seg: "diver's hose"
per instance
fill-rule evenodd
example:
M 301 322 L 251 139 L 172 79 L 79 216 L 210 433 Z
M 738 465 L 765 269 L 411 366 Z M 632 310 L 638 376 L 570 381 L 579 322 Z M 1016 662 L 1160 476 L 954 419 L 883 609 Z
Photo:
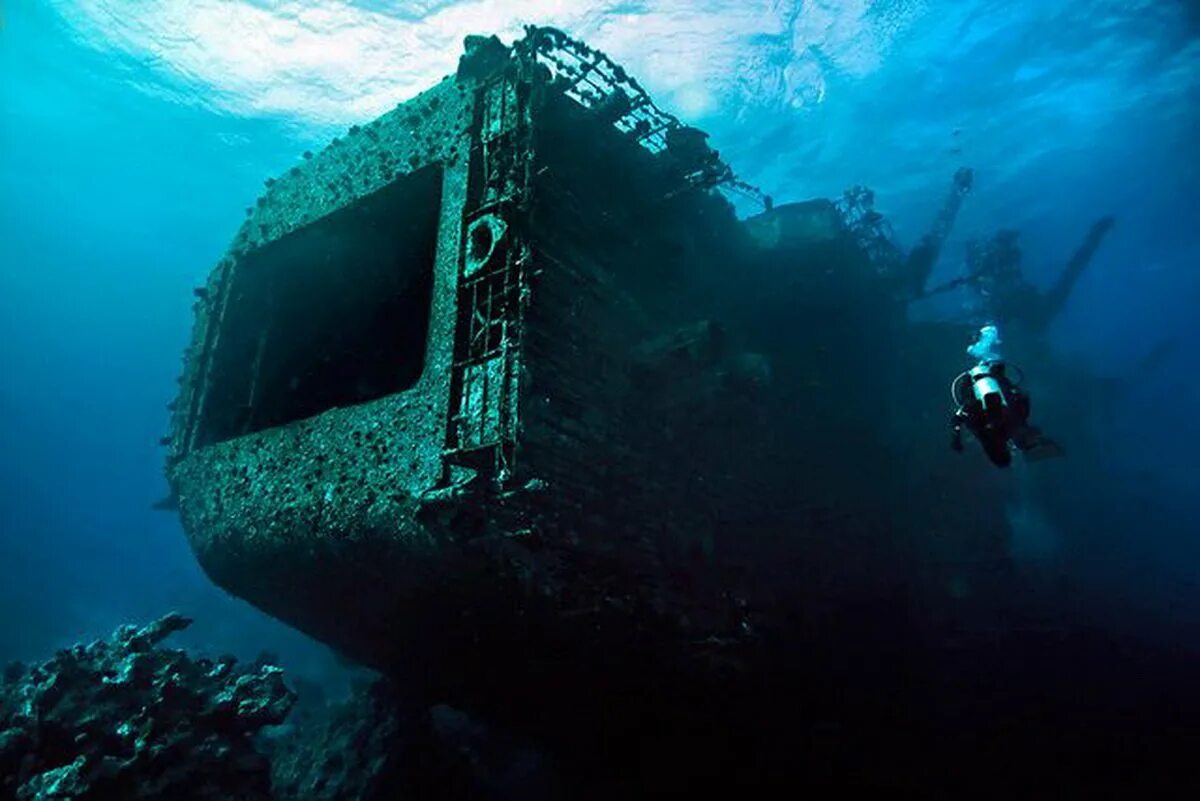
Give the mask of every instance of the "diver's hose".
M 964 371 L 957 376 L 953 380 L 950 385 L 950 392 L 952 400 L 957 407 L 961 408 L 964 404 L 959 395 L 959 383 L 965 378 L 970 379 L 969 371 Z

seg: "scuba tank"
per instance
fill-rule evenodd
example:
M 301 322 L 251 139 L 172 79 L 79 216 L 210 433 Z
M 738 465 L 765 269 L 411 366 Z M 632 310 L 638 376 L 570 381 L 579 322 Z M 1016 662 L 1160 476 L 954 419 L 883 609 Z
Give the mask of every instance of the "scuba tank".
M 1007 405 L 1004 386 L 1001 381 L 1007 382 L 1005 375 L 1005 367 L 1003 362 L 980 363 L 969 370 L 967 374 L 971 382 L 971 390 L 974 397 L 986 410 Z

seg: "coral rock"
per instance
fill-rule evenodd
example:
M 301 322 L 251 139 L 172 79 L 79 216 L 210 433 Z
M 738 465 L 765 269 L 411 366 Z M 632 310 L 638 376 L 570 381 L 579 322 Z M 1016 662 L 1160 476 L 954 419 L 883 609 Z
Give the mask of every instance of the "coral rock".
M 50 661 L 28 670 L 16 665 L 6 670 L 0 693 L 0 801 L 55 799 L 170 799 L 177 801 L 208 799 L 270 799 L 269 763 L 255 748 L 253 737 L 263 727 L 282 723 L 296 700 L 277 667 L 263 665 L 242 671 L 229 658 L 215 663 L 160 646 L 164 639 L 192 622 L 179 614 L 170 614 L 144 627 L 122 626 L 110 639 L 62 650 Z

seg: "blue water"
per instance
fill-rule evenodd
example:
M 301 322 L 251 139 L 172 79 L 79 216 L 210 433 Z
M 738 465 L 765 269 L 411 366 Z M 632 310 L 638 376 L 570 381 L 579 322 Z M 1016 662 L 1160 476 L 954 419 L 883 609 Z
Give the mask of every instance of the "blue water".
M 1111 212 L 1118 222 L 1052 333 L 1057 348 L 1101 375 L 1131 378 L 1098 427 L 1118 459 L 1080 509 L 1077 525 L 1096 540 L 1093 554 L 1052 569 L 1113 599 L 1113 624 L 1151 631 L 1193 650 L 1200 644 L 1200 517 L 1194 505 L 1200 485 L 1196 311 L 1200 295 L 1200 5 L 1192 0 L 928 0 L 789 2 L 562 0 L 548 12 L 534 0 L 391 1 L 7 0 L 0 30 L 0 659 L 37 657 L 58 646 L 175 608 L 197 618 L 192 643 L 251 656 L 263 647 L 279 651 L 290 668 L 319 675 L 334 663 L 325 651 L 210 586 L 193 561 L 174 515 L 149 509 L 165 493 L 159 445 L 191 321 L 191 288 L 203 280 L 267 179 L 351 124 L 366 121 L 453 70 L 464 33 L 494 31 L 511 40 L 524 20 L 561 26 L 624 63 L 668 109 L 711 132 L 713 143 L 744 177 L 782 201 L 837 195 L 850 184 L 871 185 L 903 244 L 913 244 L 936 209 L 956 166 L 975 168 L 976 185 L 932 280 L 958 275 L 965 240 L 1005 227 L 1020 229 L 1028 277 L 1044 286 L 1056 275 L 1094 218 Z M 1017 557 L 1049 558 L 1056 534 L 1036 510 L 1017 506 L 1009 514 Z M 1176 341 L 1166 360 L 1142 371 L 1139 360 L 1167 339 Z M 958 298 L 913 308 L 917 315 L 953 314 Z

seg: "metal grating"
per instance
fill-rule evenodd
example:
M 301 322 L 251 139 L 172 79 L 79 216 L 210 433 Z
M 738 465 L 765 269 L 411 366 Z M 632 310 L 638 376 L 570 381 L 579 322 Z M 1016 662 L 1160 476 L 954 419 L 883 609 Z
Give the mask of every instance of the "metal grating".
M 617 129 L 637 140 L 643 147 L 656 154 L 668 150 L 671 136 L 689 132 L 704 135 L 684 124 L 676 117 L 657 106 L 639 82 L 605 54 L 553 27 L 526 26 L 526 37 L 513 47 L 519 57 L 525 57 L 545 67 L 550 73 L 552 87 L 559 89 L 581 105 L 609 118 Z M 772 201 L 760 189 L 737 178 L 731 167 L 712 150 L 712 158 L 700 169 L 690 170 L 686 177 L 691 185 L 702 188 L 721 187 L 750 198 L 769 209 Z

